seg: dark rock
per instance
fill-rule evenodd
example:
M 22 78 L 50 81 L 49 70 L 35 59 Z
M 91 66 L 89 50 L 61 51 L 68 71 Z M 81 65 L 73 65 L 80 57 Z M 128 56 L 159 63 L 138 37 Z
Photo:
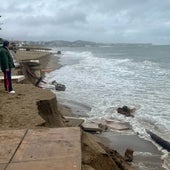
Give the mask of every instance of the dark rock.
M 134 150 L 130 148 L 127 148 L 125 152 L 125 161 L 132 162 L 133 160 L 133 154 Z
M 61 54 L 61 51 L 57 51 L 57 54 Z
M 65 85 L 57 83 L 54 79 L 54 82 L 53 80 L 51 84 L 54 85 L 55 85 L 55 90 L 61 91 L 65 91 L 66 88 Z
M 133 117 L 135 116 L 131 113 L 134 113 L 136 110 L 136 108 L 134 108 L 132 109 L 126 106 L 121 107 L 123 108 L 119 107 L 117 110 L 117 112 L 126 116 L 130 116 Z

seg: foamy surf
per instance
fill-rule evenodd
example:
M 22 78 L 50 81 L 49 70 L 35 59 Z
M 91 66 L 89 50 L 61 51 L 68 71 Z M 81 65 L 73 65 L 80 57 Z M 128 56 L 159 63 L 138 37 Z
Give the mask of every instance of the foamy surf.
M 85 104 L 92 109 L 87 113 L 91 118 L 110 117 L 120 120 L 129 122 L 131 124 L 134 131 L 139 133 L 141 137 L 149 140 L 149 137 L 145 130 L 146 128 L 151 130 L 165 139 L 170 141 L 170 119 L 169 115 L 170 109 L 169 97 L 170 91 L 169 87 L 170 85 L 170 70 L 163 66 L 161 62 L 157 61 L 152 60 L 149 58 L 145 57 L 138 60 L 127 53 L 121 51 L 118 56 L 116 51 L 109 52 L 107 56 L 106 52 L 101 53 L 104 47 L 100 50 L 100 54 L 93 49 L 88 50 L 72 49 L 72 51 L 63 51 L 59 62 L 64 65 L 62 68 L 51 73 L 46 76 L 47 81 L 55 80 L 66 85 L 66 91 L 57 93 L 59 97 Z M 116 108 L 125 105 L 136 108 L 135 117 L 133 118 L 127 118 L 116 113 Z

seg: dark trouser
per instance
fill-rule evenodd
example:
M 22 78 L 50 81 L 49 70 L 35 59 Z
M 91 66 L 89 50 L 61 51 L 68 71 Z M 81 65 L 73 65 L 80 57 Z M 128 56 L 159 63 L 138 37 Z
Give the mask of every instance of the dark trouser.
M 9 92 L 13 90 L 12 85 L 11 73 L 11 69 L 8 70 L 10 71 L 3 71 L 4 75 L 4 84 L 5 90 Z

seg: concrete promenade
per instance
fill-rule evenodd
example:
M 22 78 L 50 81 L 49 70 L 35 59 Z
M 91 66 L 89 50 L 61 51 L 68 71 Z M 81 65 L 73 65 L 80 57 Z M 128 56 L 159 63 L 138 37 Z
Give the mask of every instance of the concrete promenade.
M 37 129 L 15 130 L 10 130 L 0 131 L 0 170 L 59 170 L 81 170 L 81 135 L 80 128 L 76 127 L 71 127 L 67 128 L 47 128 Z

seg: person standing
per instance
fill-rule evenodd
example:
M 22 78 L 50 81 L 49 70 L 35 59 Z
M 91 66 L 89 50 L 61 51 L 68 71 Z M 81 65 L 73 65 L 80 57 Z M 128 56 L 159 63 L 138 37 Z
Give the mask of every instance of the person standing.
M 3 45 L 1 49 L 0 50 L 0 63 L 1 69 L 4 75 L 4 84 L 5 90 L 9 93 L 15 93 L 15 91 L 14 91 L 12 86 L 11 69 L 15 67 L 13 60 L 13 58 L 9 51 L 9 43 L 6 39 L 3 43 Z

